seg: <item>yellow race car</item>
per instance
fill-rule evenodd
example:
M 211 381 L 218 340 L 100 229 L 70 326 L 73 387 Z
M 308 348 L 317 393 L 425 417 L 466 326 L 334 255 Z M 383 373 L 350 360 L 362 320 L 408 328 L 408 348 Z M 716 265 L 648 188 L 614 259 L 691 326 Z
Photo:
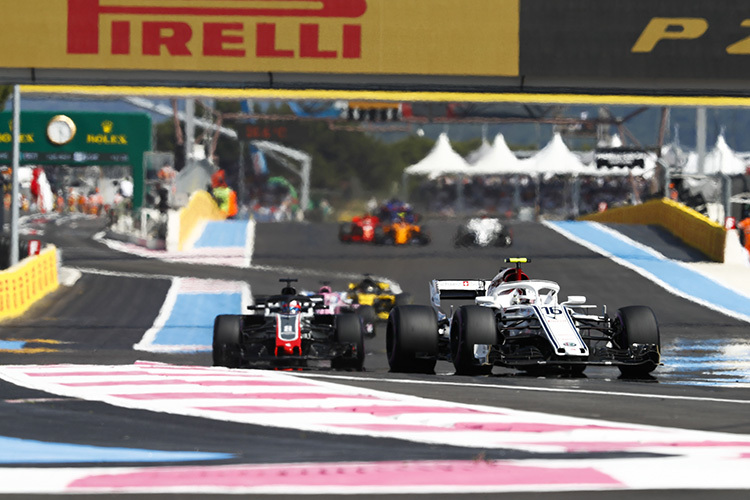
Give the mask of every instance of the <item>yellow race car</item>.
M 365 274 L 363 279 L 358 282 L 350 282 L 348 286 L 348 298 L 354 303 L 359 304 L 358 313 L 365 320 L 371 317 L 374 319 L 387 320 L 391 309 L 397 305 L 404 305 L 413 303 L 410 294 L 401 292 L 397 285 L 384 281 L 376 280 L 369 274 Z

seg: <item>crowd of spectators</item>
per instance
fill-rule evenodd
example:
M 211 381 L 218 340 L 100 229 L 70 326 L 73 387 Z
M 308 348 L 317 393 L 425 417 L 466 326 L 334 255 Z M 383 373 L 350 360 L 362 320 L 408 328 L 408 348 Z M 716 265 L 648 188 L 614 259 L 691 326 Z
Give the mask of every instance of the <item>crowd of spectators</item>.
M 269 182 L 264 179 L 249 184 L 245 193 L 247 201 L 243 211 L 243 216 L 252 217 L 259 222 L 277 222 L 293 220 L 298 217 L 299 203 L 296 193 L 289 185 L 279 182 Z
M 424 212 L 438 215 L 451 216 L 459 212 L 495 214 L 513 219 L 522 211 L 531 209 L 544 216 L 558 218 L 566 218 L 580 214 L 595 212 L 604 208 L 633 203 L 643 198 L 646 186 L 642 179 L 625 176 L 597 177 L 584 177 L 555 176 L 545 179 L 539 179 L 529 176 L 518 175 L 514 176 L 477 176 L 461 178 L 447 176 L 432 180 L 423 180 L 411 195 L 411 200 Z

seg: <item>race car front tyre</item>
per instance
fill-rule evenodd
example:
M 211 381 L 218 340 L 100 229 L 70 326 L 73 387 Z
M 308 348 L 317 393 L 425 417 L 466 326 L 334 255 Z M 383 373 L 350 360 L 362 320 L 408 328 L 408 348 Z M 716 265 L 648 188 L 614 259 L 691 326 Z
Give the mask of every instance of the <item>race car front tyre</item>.
M 232 368 L 236 368 L 240 366 L 241 362 L 241 352 L 240 348 L 242 317 L 241 315 L 218 315 L 215 319 L 214 325 L 212 349 L 213 361 L 213 366 L 222 366 Z
M 431 307 L 419 305 L 405 305 L 394 307 L 390 313 L 388 320 L 386 334 L 386 351 L 391 372 L 414 373 L 433 373 L 437 361 L 438 341 L 438 328 L 436 315 Z
M 362 371 L 365 358 L 364 333 L 362 323 L 358 314 L 354 313 L 345 313 L 336 315 L 335 340 L 338 344 L 348 344 L 353 346 L 355 352 L 353 356 L 339 356 L 331 360 L 331 368 L 338 370 L 349 370 Z
M 659 365 L 660 337 L 658 323 L 652 309 L 646 306 L 628 306 L 618 309 L 615 321 L 615 327 L 618 331 L 616 338 L 622 348 L 632 349 L 634 344 L 649 346 L 654 346 L 655 350 L 650 353 L 650 357 L 637 364 L 631 365 L 620 365 L 619 368 L 623 376 L 631 378 L 645 377 Z
M 360 318 L 361 318 L 366 335 L 371 337 L 375 335 L 375 326 L 377 322 L 378 318 L 377 312 L 376 312 L 374 307 L 369 305 L 362 305 L 356 309 L 356 311 Z
M 453 364 L 458 375 L 489 375 L 493 369 L 491 364 L 484 365 L 474 355 L 474 345 L 493 345 L 497 343 L 497 324 L 494 310 L 487 307 L 475 305 L 467 305 L 459 308 L 454 314 L 451 324 L 450 339 Z

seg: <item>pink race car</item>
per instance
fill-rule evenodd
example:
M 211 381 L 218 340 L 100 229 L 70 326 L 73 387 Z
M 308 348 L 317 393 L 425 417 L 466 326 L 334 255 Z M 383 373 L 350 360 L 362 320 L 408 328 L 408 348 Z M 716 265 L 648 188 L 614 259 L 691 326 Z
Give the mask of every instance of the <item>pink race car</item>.
M 371 337 L 375 336 L 375 324 L 378 318 L 376 313 L 373 307 L 368 305 L 361 305 L 353 302 L 346 292 L 334 292 L 328 284 L 324 284 L 314 295 L 323 298 L 323 306 L 316 309 L 320 311 L 329 314 L 339 314 L 345 312 L 356 312 L 361 319 L 364 327 L 366 336 Z

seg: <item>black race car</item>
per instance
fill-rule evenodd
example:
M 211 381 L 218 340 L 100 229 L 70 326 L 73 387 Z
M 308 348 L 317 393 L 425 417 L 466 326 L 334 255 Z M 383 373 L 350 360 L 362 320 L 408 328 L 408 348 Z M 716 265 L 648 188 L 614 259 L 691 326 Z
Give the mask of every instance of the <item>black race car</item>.
M 322 296 L 308 296 L 300 294 L 290 284 L 298 280 L 285 278 L 280 280 L 286 283 L 280 294 L 258 299 L 255 305 L 248 307 L 250 314 L 236 315 L 220 315 L 215 318 L 213 337 L 213 365 L 233 368 L 263 365 L 274 367 L 307 367 L 309 361 L 321 362 L 330 361 L 330 368 L 362 371 L 365 357 L 364 342 L 365 332 L 361 318 L 354 312 L 333 314 Z

